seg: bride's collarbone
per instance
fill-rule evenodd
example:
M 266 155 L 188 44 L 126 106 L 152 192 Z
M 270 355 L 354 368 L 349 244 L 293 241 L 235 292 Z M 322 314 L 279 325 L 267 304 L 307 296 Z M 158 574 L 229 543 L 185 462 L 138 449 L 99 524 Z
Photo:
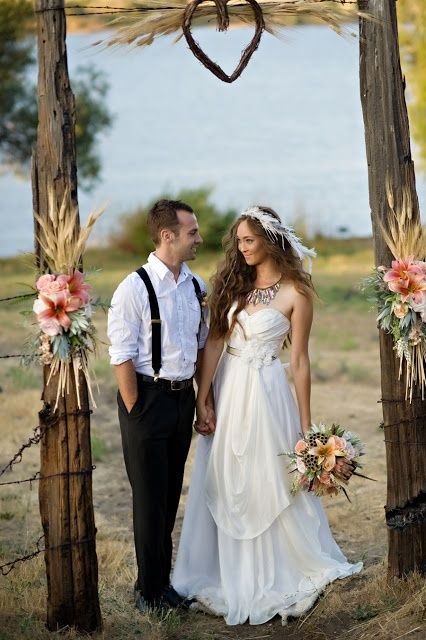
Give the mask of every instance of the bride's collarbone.
M 250 317 L 254 316 L 259 313 L 266 311 L 274 311 L 282 316 L 290 323 L 291 310 L 287 310 L 280 306 L 269 304 L 270 305 L 258 304 L 256 305 L 249 305 L 245 307 L 242 311 L 246 313 L 246 315 Z

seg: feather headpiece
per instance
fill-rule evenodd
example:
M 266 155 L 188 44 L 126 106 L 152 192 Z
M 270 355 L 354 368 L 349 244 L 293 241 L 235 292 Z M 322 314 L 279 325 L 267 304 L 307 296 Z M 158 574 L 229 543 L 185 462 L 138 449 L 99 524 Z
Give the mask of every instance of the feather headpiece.
M 277 243 L 281 239 L 286 239 L 289 243 L 294 254 L 302 260 L 307 259 L 309 266 L 309 272 L 311 272 L 312 263 L 311 259 L 317 256 L 316 252 L 313 248 L 309 249 L 303 245 L 301 239 L 297 236 L 292 228 L 284 224 L 274 216 L 256 206 L 244 210 L 239 217 L 246 216 L 255 219 L 261 224 L 271 242 Z M 281 245 L 284 251 L 284 243 L 282 240 Z

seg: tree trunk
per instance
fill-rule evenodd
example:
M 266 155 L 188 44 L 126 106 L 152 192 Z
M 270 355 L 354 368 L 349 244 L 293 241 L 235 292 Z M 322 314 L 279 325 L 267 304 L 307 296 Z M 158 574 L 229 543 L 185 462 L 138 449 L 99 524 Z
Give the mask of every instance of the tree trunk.
M 97 587 L 98 578 L 92 493 L 90 429 L 88 394 L 84 376 L 80 374 L 81 410 L 78 406 L 73 372 L 69 376 L 70 384 L 69 393 L 59 401 L 57 412 L 53 412 L 59 380 L 53 376 L 48 386 L 49 367 L 45 367 L 43 396 L 44 408 L 40 413 L 40 425 L 44 435 L 41 441 L 41 476 L 53 476 L 40 482 L 39 502 L 46 549 L 45 556 L 48 588 L 47 625 L 51 631 L 71 625 L 82 631 L 91 632 L 101 628 L 101 619 Z M 53 190 L 57 206 L 61 204 L 66 190 L 70 192 L 70 205 L 78 206 L 75 137 L 75 101 L 69 82 L 65 39 L 66 31 L 64 0 L 34 0 L 37 22 L 39 76 L 38 81 L 39 120 L 37 142 L 33 155 L 32 178 L 34 212 L 44 219 L 48 219 L 48 192 Z M 42 272 L 47 269 L 42 249 L 37 240 L 38 226 L 35 221 L 35 249 L 38 266 Z
M 392 187 L 396 203 L 401 203 L 403 187 L 411 192 L 413 221 L 419 220 L 419 209 L 416 191 L 414 166 L 411 156 L 408 118 L 404 94 L 405 84 L 400 65 L 397 21 L 395 0 L 358 0 L 359 8 L 370 13 L 376 20 L 360 18 L 360 87 L 364 121 L 369 183 L 369 194 L 376 266 L 390 266 L 392 255 L 382 236 L 379 221 L 386 227 L 389 214 L 386 192 L 386 178 Z M 426 407 L 418 389 L 414 390 L 412 403 L 405 400 L 405 378 L 398 379 L 399 367 L 391 336 L 380 330 L 380 346 L 382 401 L 388 477 L 387 488 L 387 504 L 385 508 L 389 544 L 388 567 L 390 575 L 402 577 L 415 568 L 426 574 Z

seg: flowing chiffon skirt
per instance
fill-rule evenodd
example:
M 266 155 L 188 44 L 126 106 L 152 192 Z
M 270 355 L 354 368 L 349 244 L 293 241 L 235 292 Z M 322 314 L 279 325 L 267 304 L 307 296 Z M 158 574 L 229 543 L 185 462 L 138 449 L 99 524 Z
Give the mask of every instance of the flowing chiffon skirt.
M 195 597 L 204 608 L 214 614 L 223 616 L 229 625 L 241 624 L 248 620 L 251 624 L 261 624 L 279 614 L 284 624 L 288 616 L 300 616 L 310 608 L 326 585 L 337 578 L 343 578 L 361 570 L 363 563 L 349 564 L 333 538 L 321 502 L 316 496 L 305 492 L 291 496 L 287 458 L 281 454 L 292 449 L 300 434 L 299 415 L 282 365 L 277 357 L 283 340 L 289 328 L 289 321 L 277 310 L 266 308 L 251 315 L 243 312 L 229 342 L 241 355 L 223 354 L 214 380 L 217 426 L 214 436 L 199 436 L 181 536 L 172 582 L 176 590 L 184 596 Z

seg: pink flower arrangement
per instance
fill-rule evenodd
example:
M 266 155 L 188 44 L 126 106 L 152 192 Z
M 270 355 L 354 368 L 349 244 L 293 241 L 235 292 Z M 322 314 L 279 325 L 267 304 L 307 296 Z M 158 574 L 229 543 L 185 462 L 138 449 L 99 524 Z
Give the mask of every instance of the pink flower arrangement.
M 394 348 L 400 360 L 400 376 L 404 363 L 406 368 L 406 397 L 412 398 L 413 388 L 416 383 L 420 386 L 423 398 L 426 384 L 424 360 L 426 359 L 426 262 L 410 257 L 404 260 L 394 259 L 390 268 L 383 266 L 378 267 L 371 276 L 364 281 L 364 289 L 370 299 L 377 304 L 379 311 L 377 319 L 380 328 L 392 335 L 394 342 Z
M 387 284 L 390 291 L 400 294 L 400 300 L 403 304 L 408 301 L 413 302 L 417 305 L 426 303 L 426 274 L 424 268 L 426 264 L 419 261 L 410 260 L 393 260 L 391 269 L 385 270 L 383 279 Z
M 293 494 L 301 490 L 313 492 L 318 496 L 329 495 L 335 495 L 342 491 L 347 495 L 345 488 L 347 480 L 343 479 L 341 460 L 345 461 L 352 474 L 361 475 L 355 472 L 355 468 L 360 466 L 359 459 L 363 452 L 363 445 L 355 435 L 338 425 L 333 424 L 330 428 L 321 423 L 317 425 L 312 425 L 311 429 L 300 439 L 296 443 L 293 451 L 287 454 L 291 461 L 291 473 L 296 475 L 291 489 Z
M 33 310 L 35 312 L 42 332 L 52 337 L 69 330 L 73 322 L 69 314 L 85 307 L 90 302 L 89 285 L 84 283 L 84 276 L 79 270 L 75 270 L 70 274 L 63 274 L 59 275 L 47 274 L 40 276 L 36 283 L 36 287 L 39 292 L 38 298 L 34 301 Z
M 68 387 L 68 380 L 69 370 L 74 372 L 77 394 L 77 402 L 80 407 L 79 384 L 78 371 L 82 370 L 86 380 L 88 391 L 94 406 L 96 406 L 91 390 L 88 366 L 88 352 L 95 352 L 96 347 L 95 328 L 91 320 L 92 306 L 106 306 L 99 301 L 92 300 L 89 286 L 85 281 L 84 274 L 77 269 L 70 269 L 69 273 L 51 274 L 45 274 L 39 277 L 36 282 L 36 287 L 38 294 L 33 304 L 33 310 L 36 315 L 40 331 L 32 354 L 41 364 L 50 366 L 50 370 L 47 385 L 53 375 L 59 372 L 60 382 L 58 386 L 55 410 L 58 404 L 60 395 L 64 396 Z

